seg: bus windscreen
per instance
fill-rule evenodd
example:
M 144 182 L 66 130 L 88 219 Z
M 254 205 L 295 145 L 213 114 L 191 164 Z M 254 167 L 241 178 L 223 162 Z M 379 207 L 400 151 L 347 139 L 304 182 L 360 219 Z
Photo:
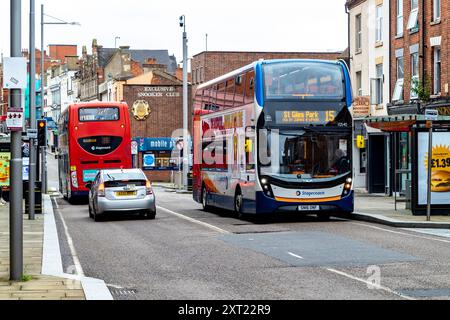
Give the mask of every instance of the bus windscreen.
M 306 99 L 317 100 L 321 99 L 332 100 L 342 100 L 344 97 L 344 86 L 342 69 L 340 66 L 326 63 L 304 62 L 291 62 L 287 63 L 276 63 L 264 65 L 265 97 L 269 100 L 278 100 L 282 99 L 289 100 Z

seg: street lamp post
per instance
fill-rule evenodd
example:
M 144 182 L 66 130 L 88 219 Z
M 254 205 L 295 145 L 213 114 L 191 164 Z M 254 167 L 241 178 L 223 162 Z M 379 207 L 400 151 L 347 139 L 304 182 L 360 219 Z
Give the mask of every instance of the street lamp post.
M 22 171 L 23 164 L 22 153 L 22 129 L 11 132 L 10 193 L 10 248 L 10 280 L 15 281 L 21 280 L 23 273 L 23 187 L 22 182 L 23 178 Z M 21 0 L 10 0 L 11 30 L 11 57 L 21 57 Z M 22 109 L 21 89 L 13 89 L 10 93 L 10 103 L 9 108 Z
M 45 92 L 44 94 L 45 63 L 44 58 L 45 60 L 44 47 L 44 25 L 81 25 L 77 22 L 66 22 L 60 19 L 54 17 L 48 16 L 54 19 L 58 20 L 58 22 L 45 22 L 44 19 L 45 14 L 44 13 L 44 6 L 42 3 L 41 8 L 41 114 L 43 114 Z M 42 146 L 42 170 L 41 174 L 42 182 L 42 191 L 45 195 L 47 192 L 47 170 L 45 162 L 46 162 L 46 146 Z
M 189 161 L 190 159 L 190 145 L 188 142 L 188 107 L 189 109 L 188 100 L 188 42 L 186 28 L 186 22 L 185 15 L 180 17 L 180 25 L 183 29 L 183 141 L 184 145 L 183 156 L 183 186 L 186 191 L 188 187 Z

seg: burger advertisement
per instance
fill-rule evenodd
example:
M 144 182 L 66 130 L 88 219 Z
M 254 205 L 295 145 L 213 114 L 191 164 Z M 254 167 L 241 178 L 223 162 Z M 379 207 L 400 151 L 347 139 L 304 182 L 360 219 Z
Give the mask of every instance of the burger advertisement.
M 431 165 L 432 166 L 431 187 L 432 196 L 431 201 L 431 205 L 446 205 L 450 204 L 450 132 L 435 132 L 433 135 L 433 141 Z M 418 166 L 419 170 L 418 175 L 418 187 L 419 205 L 427 205 L 427 190 L 428 172 L 429 156 L 428 151 L 429 137 L 428 133 L 419 133 L 418 149 L 419 155 L 418 159 L 419 163 Z

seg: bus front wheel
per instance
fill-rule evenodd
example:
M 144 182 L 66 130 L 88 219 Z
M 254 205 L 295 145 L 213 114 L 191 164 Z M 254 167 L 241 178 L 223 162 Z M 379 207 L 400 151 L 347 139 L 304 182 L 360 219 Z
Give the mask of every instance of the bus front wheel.
M 235 213 L 238 219 L 242 219 L 245 218 L 245 214 L 243 212 L 243 203 L 244 199 L 242 193 L 240 189 L 238 189 L 236 193 L 235 200 L 235 206 L 234 204 L 235 209 Z
M 202 202 L 203 210 L 206 212 L 208 212 L 210 208 L 209 204 L 208 203 L 208 194 L 207 190 L 205 186 L 203 186 L 202 193 Z

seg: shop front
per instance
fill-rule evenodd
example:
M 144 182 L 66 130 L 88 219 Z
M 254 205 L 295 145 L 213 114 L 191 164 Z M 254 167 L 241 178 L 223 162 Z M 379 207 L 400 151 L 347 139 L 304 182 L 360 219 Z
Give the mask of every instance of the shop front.
M 138 167 L 142 169 L 151 180 L 157 182 L 172 182 L 174 173 L 180 171 L 179 163 L 181 155 L 176 146 L 177 140 L 170 138 L 137 138 L 132 139 L 138 143 L 138 157 L 137 161 Z

